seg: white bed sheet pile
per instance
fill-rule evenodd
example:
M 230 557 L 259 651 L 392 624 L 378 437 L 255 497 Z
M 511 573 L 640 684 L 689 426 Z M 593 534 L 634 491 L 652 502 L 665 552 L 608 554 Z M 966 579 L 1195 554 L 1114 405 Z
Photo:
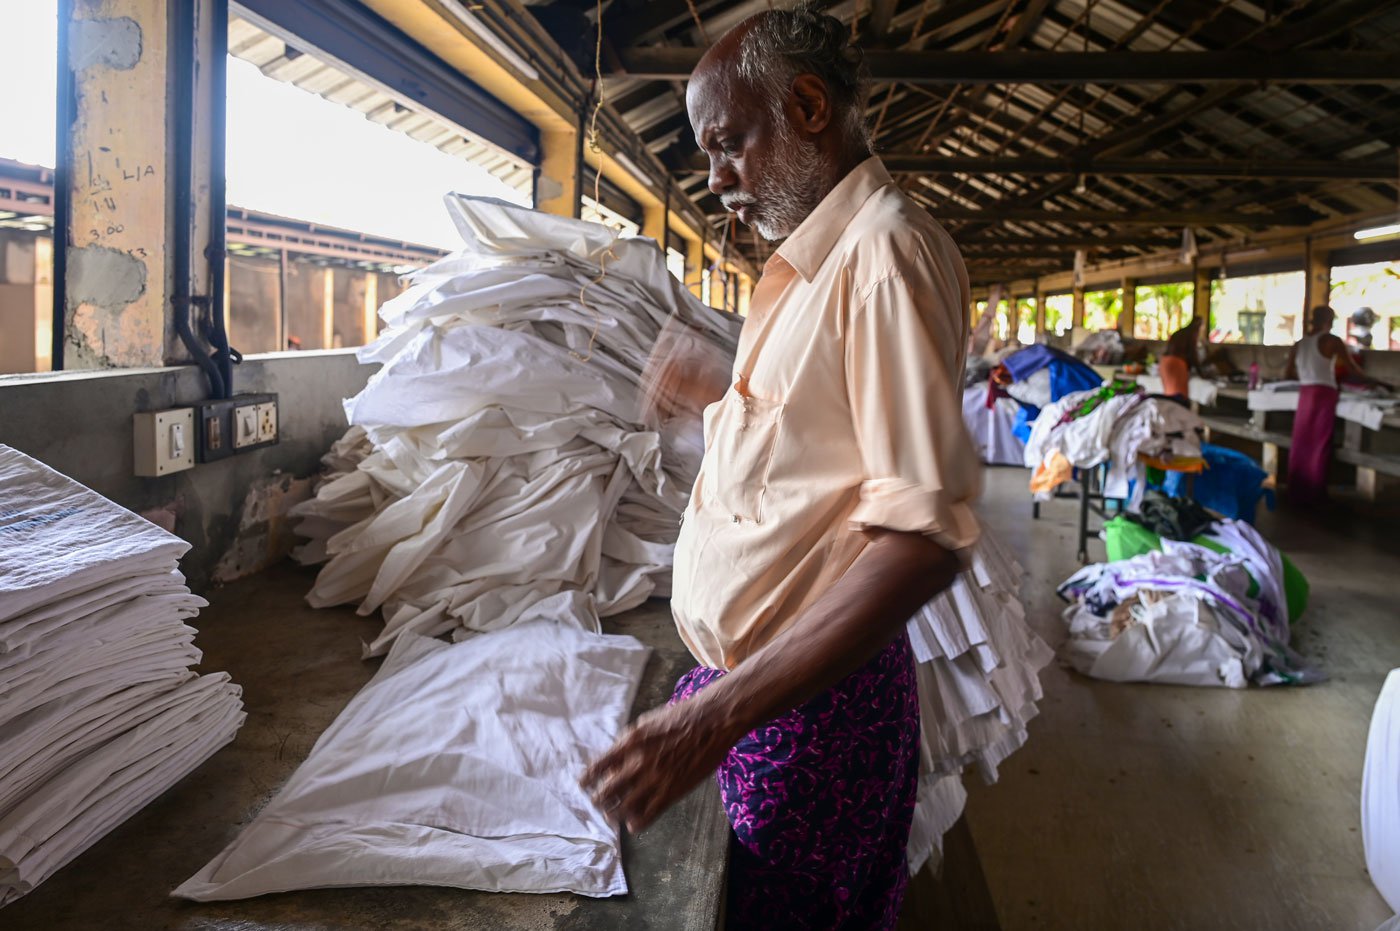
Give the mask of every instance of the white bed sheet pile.
M 1019 407 L 1016 401 L 1006 398 L 997 398 L 992 408 L 986 407 L 987 383 L 983 382 L 965 388 L 963 394 L 963 415 L 966 426 L 982 461 L 992 465 L 1021 465 L 1024 457 L 1024 445 L 1013 431 Z
M 1194 544 L 1162 540 L 1163 550 L 1117 562 L 1089 565 L 1066 580 L 1058 591 L 1074 601 L 1064 614 L 1070 633 L 1063 652 L 1070 665 L 1085 675 L 1106 680 L 1242 688 L 1248 685 L 1303 684 L 1321 681 L 1324 676 L 1292 650 L 1282 592 L 1282 567 L 1274 555 L 1274 570 L 1251 554 L 1223 554 Z M 1251 575 L 1259 580 L 1260 592 L 1251 598 Z M 1237 522 L 1227 521 L 1227 533 Z
M 333 477 L 294 512 L 311 542 L 297 553 L 305 563 L 326 562 L 308 599 L 315 606 L 355 602 L 363 615 L 382 609 L 387 624 L 365 654 L 382 655 L 396 637 L 408 632 L 430 636 L 500 629 L 515 623 L 533 603 L 563 591 L 587 591 L 604 617 L 669 593 L 671 556 L 678 520 L 703 452 L 698 423 L 642 424 L 638 390 L 651 350 L 664 330 L 680 329 L 731 361 L 741 320 L 700 305 L 666 270 L 659 250 L 648 239 L 618 240 L 600 225 L 552 217 L 491 200 L 451 196 L 446 201 L 467 246 L 416 275 L 411 288 L 380 309 L 389 328 L 359 356 L 384 366 L 346 407 L 351 430 L 328 458 Z
M 240 691 L 225 674 L 198 676 L 189 667 L 201 660 L 189 622 L 206 603 L 190 593 L 176 567 L 188 544 L 19 452 L 0 445 L 0 748 L 0 905 L 19 898 L 179 780 L 232 738 L 243 719 Z
M 560 623 L 550 620 L 590 609 L 576 592 L 545 600 L 517 625 L 454 644 L 410 634 L 397 638 L 378 672 L 329 727 L 282 789 L 226 849 L 173 894 L 200 901 L 234 899 L 302 888 L 413 884 L 493 891 L 570 892 L 598 898 L 627 892 L 617 833 L 577 783 L 585 766 L 609 746 L 627 718 L 649 649 L 630 637 L 597 634 L 580 629 L 581 619 Z

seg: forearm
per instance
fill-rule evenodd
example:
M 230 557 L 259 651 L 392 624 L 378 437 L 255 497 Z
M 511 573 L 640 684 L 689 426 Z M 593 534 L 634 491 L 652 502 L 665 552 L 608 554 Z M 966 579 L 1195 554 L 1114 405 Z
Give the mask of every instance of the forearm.
M 754 728 L 806 702 L 863 665 L 898 635 L 906 622 L 923 604 L 951 585 L 960 567 L 956 555 L 921 535 L 876 530 L 873 539 L 845 574 L 786 630 L 699 696 L 711 707 L 729 737 L 736 741 Z

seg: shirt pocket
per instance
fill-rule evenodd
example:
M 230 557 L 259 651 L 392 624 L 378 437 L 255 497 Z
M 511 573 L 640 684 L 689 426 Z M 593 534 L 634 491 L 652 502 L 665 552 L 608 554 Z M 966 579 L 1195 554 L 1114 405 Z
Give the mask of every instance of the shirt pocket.
M 755 397 L 745 393 L 737 383 L 706 414 L 706 440 L 714 468 L 706 478 L 706 491 L 713 502 L 736 523 L 745 520 L 762 523 L 764 503 L 774 451 L 780 436 L 785 406 L 782 402 Z

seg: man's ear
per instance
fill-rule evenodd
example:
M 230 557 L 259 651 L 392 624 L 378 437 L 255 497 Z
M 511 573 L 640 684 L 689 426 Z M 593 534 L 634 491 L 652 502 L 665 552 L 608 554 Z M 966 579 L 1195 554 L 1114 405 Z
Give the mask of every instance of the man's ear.
M 819 134 L 831 124 L 833 111 L 831 97 L 825 82 L 814 74 L 800 74 L 793 80 L 792 89 L 797 110 L 798 126 L 812 134 Z

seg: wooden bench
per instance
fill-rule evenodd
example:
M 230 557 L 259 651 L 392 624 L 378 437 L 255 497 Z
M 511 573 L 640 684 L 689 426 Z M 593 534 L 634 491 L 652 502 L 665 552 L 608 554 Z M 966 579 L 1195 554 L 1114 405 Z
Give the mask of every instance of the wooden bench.
M 1335 451 L 1336 459 L 1356 467 L 1358 493 L 1367 501 L 1375 501 L 1379 492 L 1380 474 L 1400 478 L 1400 456 L 1389 456 L 1343 446 Z

